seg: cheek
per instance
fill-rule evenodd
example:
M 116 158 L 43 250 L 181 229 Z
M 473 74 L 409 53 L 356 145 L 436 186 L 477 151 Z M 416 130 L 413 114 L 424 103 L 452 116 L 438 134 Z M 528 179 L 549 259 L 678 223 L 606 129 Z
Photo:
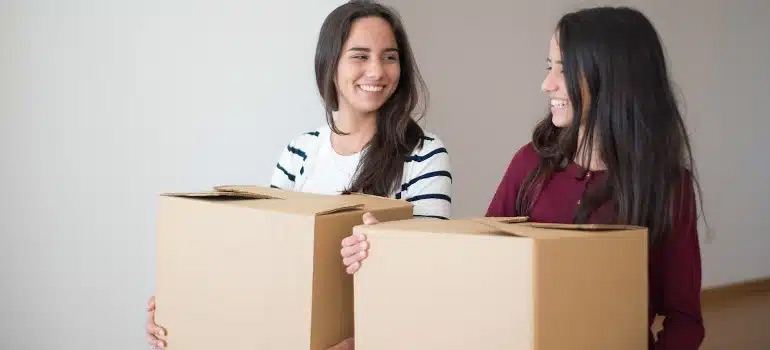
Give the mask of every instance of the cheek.
M 567 89 L 566 82 L 563 76 L 563 75 L 559 77 L 555 81 L 557 85 L 559 90 L 564 92 L 565 97 L 567 97 L 568 99 L 567 93 Z
M 361 75 L 356 72 L 359 70 L 355 65 L 349 64 L 343 64 L 341 63 L 337 69 L 336 77 L 337 83 L 341 86 L 354 82 Z
M 572 106 L 571 106 L 565 111 L 564 116 L 564 121 L 571 124 L 573 119 L 575 119 L 574 116 L 575 112 L 573 111 L 572 110 Z
M 401 70 L 400 69 L 400 65 L 396 64 L 394 64 L 388 67 L 387 68 L 387 74 L 390 81 L 393 86 L 397 85 L 399 81 L 400 77 Z

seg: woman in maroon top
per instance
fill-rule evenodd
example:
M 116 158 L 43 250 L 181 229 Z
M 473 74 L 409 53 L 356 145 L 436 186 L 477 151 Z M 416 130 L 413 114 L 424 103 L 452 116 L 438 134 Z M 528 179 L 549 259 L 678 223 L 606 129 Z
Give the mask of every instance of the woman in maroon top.
M 664 316 L 663 330 L 655 337 L 649 332 L 650 350 L 692 350 L 698 348 L 704 336 L 700 304 L 701 266 L 697 228 L 696 191 L 700 189 L 690 171 L 693 162 L 687 133 L 673 94 L 659 37 L 649 20 L 638 11 L 627 8 L 600 7 L 569 13 L 559 21 L 550 43 L 548 72 L 540 88 L 550 96 L 551 113 L 535 127 L 532 141 L 516 152 L 488 208 L 487 217 L 528 216 L 536 222 L 628 224 L 647 227 L 649 231 L 649 323 L 658 315 Z M 343 242 L 342 254 L 349 273 L 355 273 L 367 255 L 368 246 L 364 236 Z
M 583 10 L 565 15 L 559 22 L 550 44 L 548 72 L 540 88 L 550 96 L 551 113 L 535 127 L 532 141 L 515 154 L 488 208 L 487 216 L 529 216 L 531 221 L 565 223 L 607 223 L 646 226 L 649 230 L 649 321 L 651 325 L 656 315 L 664 316 L 663 330 L 657 334 L 657 342 L 649 332 L 650 349 L 683 350 L 698 349 L 704 335 L 700 304 L 701 266 L 698 238 L 695 192 L 698 188 L 689 170 L 692 165 L 692 157 L 687 133 L 673 94 L 659 37 L 652 25 L 644 15 L 633 9 L 604 7 Z

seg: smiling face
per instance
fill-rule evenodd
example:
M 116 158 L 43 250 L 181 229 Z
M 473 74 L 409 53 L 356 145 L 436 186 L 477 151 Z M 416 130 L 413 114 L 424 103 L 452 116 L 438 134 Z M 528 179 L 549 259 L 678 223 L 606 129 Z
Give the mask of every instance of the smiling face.
M 358 114 L 368 114 L 375 113 L 394 93 L 398 85 L 401 72 L 398 47 L 393 31 L 388 22 L 379 17 L 364 17 L 353 22 L 350 33 L 343 46 L 335 76 L 335 81 L 340 111 L 347 111 Z
M 552 115 L 552 121 L 555 126 L 562 128 L 571 125 L 574 118 L 573 114 L 573 110 L 566 86 L 566 82 L 564 73 L 560 48 L 555 35 L 551 37 L 548 59 L 548 72 L 544 80 L 541 85 L 541 89 L 549 95 Z

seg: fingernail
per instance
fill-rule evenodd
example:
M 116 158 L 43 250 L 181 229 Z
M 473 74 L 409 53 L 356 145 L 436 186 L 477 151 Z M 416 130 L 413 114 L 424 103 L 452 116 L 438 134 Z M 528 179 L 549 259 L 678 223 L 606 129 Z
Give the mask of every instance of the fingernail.
M 365 252 L 361 252 L 357 255 L 359 255 L 359 257 L 364 258 L 366 254 Z
M 356 238 L 360 241 L 364 241 L 365 240 L 365 236 L 362 234 L 356 234 Z
M 359 246 L 360 246 L 361 249 L 367 249 L 367 242 L 363 241 L 365 242 L 361 242 Z
M 157 346 L 159 349 L 163 349 L 165 346 L 163 342 L 161 341 L 160 340 L 157 344 Z

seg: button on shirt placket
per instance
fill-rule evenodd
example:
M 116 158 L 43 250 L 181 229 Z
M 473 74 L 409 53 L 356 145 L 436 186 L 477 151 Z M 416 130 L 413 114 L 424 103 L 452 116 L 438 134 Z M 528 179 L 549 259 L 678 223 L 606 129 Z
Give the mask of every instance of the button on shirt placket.
M 590 184 L 592 177 L 592 173 L 591 171 L 587 171 L 581 180 L 584 186 L 583 185 L 583 190 L 577 202 L 578 207 L 581 203 L 581 201 Z

